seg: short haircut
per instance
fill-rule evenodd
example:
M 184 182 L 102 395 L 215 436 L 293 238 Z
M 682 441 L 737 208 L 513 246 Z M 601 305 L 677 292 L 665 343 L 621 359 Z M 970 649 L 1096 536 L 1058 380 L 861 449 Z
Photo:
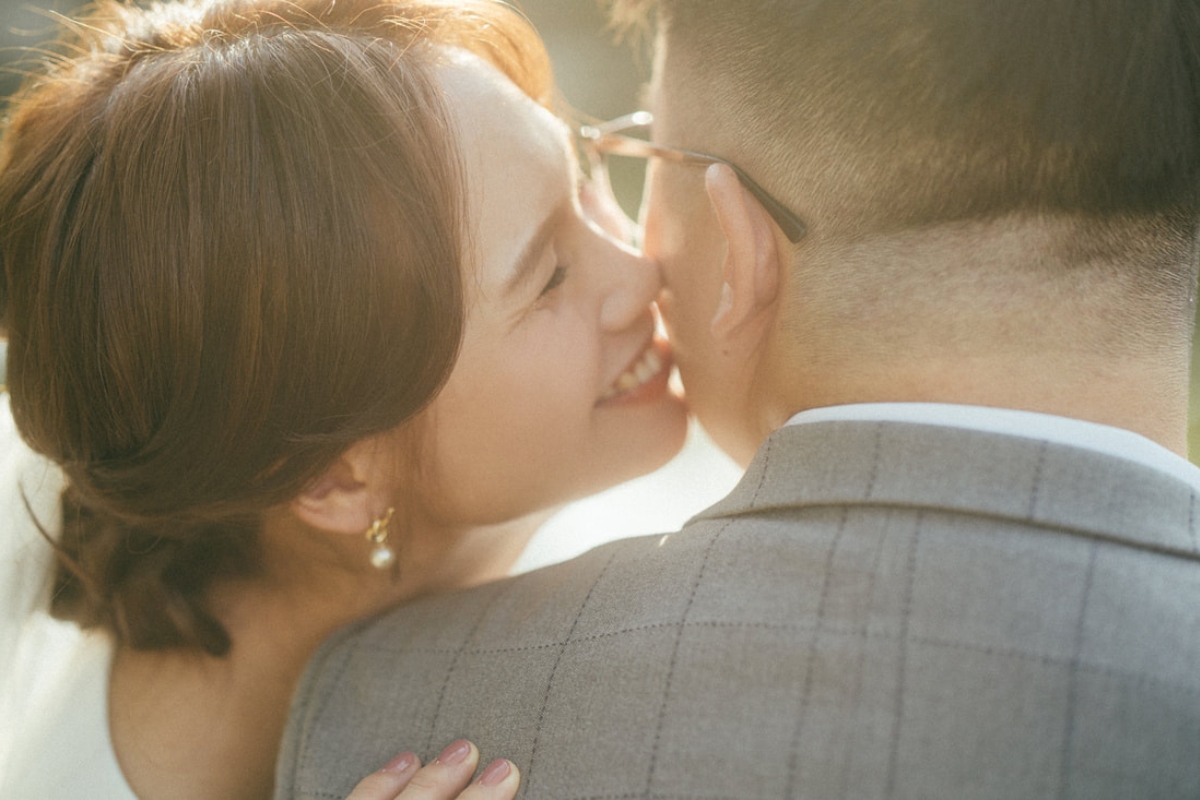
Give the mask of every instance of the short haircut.
M 788 174 L 841 190 L 843 204 L 831 212 L 854 231 L 908 227 L 1015 213 L 1076 214 L 1113 218 L 1167 215 L 1181 235 L 1193 235 L 1200 191 L 1200 4 L 1192 0 L 881 0 L 615 0 L 615 16 L 627 21 L 657 4 L 673 53 L 682 50 L 698 81 L 727 89 L 714 106 L 773 170 L 792 196 L 804 191 Z

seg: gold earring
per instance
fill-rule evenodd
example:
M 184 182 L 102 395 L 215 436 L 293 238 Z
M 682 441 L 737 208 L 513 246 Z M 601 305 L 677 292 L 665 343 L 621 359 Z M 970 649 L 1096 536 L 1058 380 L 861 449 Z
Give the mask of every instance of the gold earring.
M 365 533 L 365 538 L 370 542 L 375 545 L 370 554 L 370 563 L 376 568 L 381 570 L 389 568 L 394 562 L 396 557 L 394 550 L 388 546 L 387 541 L 389 533 L 388 527 L 394 513 L 394 508 L 388 508 L 383 515 L 375 519 Z

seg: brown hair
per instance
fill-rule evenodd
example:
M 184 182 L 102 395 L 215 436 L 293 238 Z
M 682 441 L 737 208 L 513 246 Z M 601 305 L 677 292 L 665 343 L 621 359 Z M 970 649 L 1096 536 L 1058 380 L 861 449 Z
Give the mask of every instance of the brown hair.
M 253 572 L 262 511 L 295 496 L 354 441 L 399 427 L 427 405 L 446 379 L 457 354 L 463 324 L 464 194 L 453 135 L 433 71 L 441 45 L 466 48 L 489 61 L 542 103 L 550 93 L 548 60 L 535 33 L 516 13 L 492 0 L 385 2 L 377 0 L 234 0 L 156 5 L 145 10 L 104 0 L 13 100 L 0 152 L 0 305 L 7 309 L 9 388 L 18 429 L 31 446 L 58 462 L 68 478 L 53 613 L 110 629 L 126 644 L 140 648 L 194 646 L 219 655 L 229 650 L 229 636 L 206 606 L 206 590 L 216 578 Z

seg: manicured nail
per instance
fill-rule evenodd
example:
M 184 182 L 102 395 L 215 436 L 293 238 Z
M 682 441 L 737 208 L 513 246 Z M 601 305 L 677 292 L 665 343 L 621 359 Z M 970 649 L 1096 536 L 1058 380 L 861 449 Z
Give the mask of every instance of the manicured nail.
M 471 748 L 470 743 L 465 740 L 457 740 L 446 747 L 436 759 L 440 763 L 444 765 L 451 766 L 460 763 L 469 755 Z
M 395 773 L 403 773 L 408 771 L 416 765 L 417 759 L 413 753 L 409 752 L 402 752 L 396 756 L 383 767 L 381 771 Z
M 478 783 L 483 786 L 493 787 L 498 785 L 505 780 L 511 771 L 510 763 L 504 759 L 496 759 L 485 769 L 478 780 Z

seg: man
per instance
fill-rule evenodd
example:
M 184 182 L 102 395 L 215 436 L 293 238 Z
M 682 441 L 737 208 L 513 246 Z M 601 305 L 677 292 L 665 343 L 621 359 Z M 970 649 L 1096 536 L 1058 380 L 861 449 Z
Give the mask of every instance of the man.
M 1200 794 L 1200 545 L 1196 505 L 1200 473 L 1184 461 L 1200 163 L 1200 5 L 1193 0 L 1003 0 L 750 0 L 736 3 L 661 0 L 653 95 L 655 144 L 722 157 L 741 168 L 661 151 L 652 162 L 644 246 L 662 265 L 667 289 L 661 302 L 691 406 L 718 444 L 750 467 L 733 493 L 673 535 L 616 542 L 559 567 L 409 607 L 337 639 L 316 659 L 300 692 L 279 774 L 281 796 L 335 797 L 397 746 L 425 749 L 461 736 L 519 765 L 527 798 L 741 797 L 964 798 L 1182 798 Z M 601 136 L 598 148 L 637 147 Z

